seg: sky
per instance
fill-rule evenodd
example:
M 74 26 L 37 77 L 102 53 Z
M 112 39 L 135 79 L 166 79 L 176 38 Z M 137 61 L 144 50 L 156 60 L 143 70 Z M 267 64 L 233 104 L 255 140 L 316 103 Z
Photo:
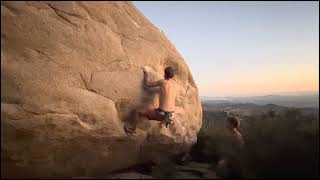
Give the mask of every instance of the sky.
M 135 6 L 156 26 L 163 31 L 169 40 L 173 43 L 188 65 L 198 88 L 200 96 L 242 96 L 265 95 L 287 92 L 306 91 L 319 91 L 319 2 L 311 1 L 254 2 L 210 1 L 134 1 Z

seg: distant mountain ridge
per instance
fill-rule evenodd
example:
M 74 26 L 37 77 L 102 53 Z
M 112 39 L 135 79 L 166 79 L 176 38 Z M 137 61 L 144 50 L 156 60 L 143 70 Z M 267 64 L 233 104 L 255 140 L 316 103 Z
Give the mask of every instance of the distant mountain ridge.
M 256 96 L 252 96 L 234 97 L 230 96 L 222 97 L 218 97 L 202 96 L 201 99 L 204 102 L 208 102 L 212 104 L 229 103 L 252 103 L 260 105 L 274 104 L 276 105 L 288 107 L 295 107 L 299 108 L 310 107 L 314 107 L 319 108 L 319 93 L 317 92 L 298 92 L 300 93 L 283 94 L 285 95 L 276 94 L 272 95 Z

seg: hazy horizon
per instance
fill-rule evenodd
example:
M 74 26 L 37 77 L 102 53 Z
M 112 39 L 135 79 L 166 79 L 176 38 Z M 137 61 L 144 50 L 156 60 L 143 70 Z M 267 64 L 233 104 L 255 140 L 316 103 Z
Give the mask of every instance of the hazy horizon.
M 276 92 L 264 94 L 247 95 L 216 95 L 212 96 L 200 95 L 200 97 L 214 97 L 212 98 L 218 97 L 216 98 L 223 97 L 243 97 L 260 96 L 267 96 L 272 95 L 289 96 L 295 96 L 312 95 L 319 95 L 319 91 L 293 91 L 289 92 Z
M 319 2 L 287 2 L 207 2 L 177 2 L 171 1 L 155 2 L 139 1 L 134 3 L 137 8 L 154 24 L 161 29 L 176 47 L 185 60 L 189 67 L 198 87 L 200 96 L 253 96 L 273 94 L 281 92 L 314 91 L 319 91 L 319 19 Z

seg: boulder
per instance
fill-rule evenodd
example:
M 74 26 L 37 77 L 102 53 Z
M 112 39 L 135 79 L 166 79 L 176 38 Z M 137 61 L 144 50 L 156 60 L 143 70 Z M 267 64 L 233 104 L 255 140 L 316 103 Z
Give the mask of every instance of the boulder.
M 2 177 L 9 178 L 100 177 L 112 171 L 148 161 L 156 162 L 169 155 L 186 151 L 196 142 L 198 132 L 202 124 L 202 111 L 197 88 L 189 69 L 182 57 L 162 32 L 156 27 L 130 2 L 75 2 L 69 1 L 61 2 L 49 1 L 45 2 L 33 1 L 1 1 L 1 167 Z M 157 121 L 143 121 L 139 123 L 136 135 L 127 135 L 123 129 L 124 123 L 132 118 L 132 111 L 137 107 L 143 105 L 158 106 L 158 93 L 143 89 L 143 66 L 149 66 L 153 73 L 154 80 L 162 77 L 164 68 L 169 65 L 178 70 L 175 79 L 178 85 L 176 102 L 175 125 L 167 128 Z

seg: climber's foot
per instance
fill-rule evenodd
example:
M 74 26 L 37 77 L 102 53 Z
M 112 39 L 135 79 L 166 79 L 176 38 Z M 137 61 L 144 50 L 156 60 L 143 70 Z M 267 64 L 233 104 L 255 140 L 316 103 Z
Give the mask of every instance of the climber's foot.
M 170 125 L 174 125 L 174 121 L 170 119 L 169 120 L 164 122 L 167 129 L 169 125 L 172 126 Z
M 125 132 L 129 134 L 136 134 L 135 128 L 133 127 L 128 126 L 130 125 L 125 125 L 124 128 Z

